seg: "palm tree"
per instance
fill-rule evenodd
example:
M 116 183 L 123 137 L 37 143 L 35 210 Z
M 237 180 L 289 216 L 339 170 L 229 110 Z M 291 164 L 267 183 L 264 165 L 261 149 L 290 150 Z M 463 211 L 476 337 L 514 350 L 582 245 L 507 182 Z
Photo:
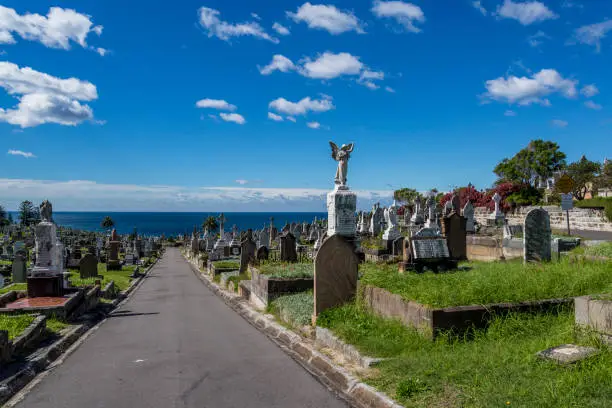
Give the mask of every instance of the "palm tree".
M 110 216 L 106 216 L 102 221 L 101 223 L 101 227 L 109 230 L 114 227 L 115 223 L 114 222 Z
M 8 224 L 9 223 L 6 217 L 7 214 L 3 206 L 1 204 L 0 207 L 0 226 L 3 226 Z
M 202 225 L 202 227 L 205 231 L 207 228 L 210 233 L 214 233 L 215 231 L 218 227 L 218 223 L 216 217 L 212 216 L 208 216 L 205 220 Z

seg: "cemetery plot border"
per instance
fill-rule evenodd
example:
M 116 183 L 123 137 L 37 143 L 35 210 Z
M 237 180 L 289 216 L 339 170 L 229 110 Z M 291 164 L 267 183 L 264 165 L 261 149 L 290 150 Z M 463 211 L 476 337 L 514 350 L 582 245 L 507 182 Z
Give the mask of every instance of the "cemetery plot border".
M 314 278 L 275 278 L 264 274 L 254 267 L 250 267 L 249 271 L 251 275 L 251 283 L 250 287 L 251 293 L 251 298 L 255 304 L 267 307 L 269 303 L 281 296 L 289 294 L 293 294 L 312 290 L 314 286 Z M 256 295 L 256 299 L 252 298 Z
M 511 303 L 505 303 L 435 308 L 412 301 L 406 301 L 399 295 L 394 294 L 384 289 L 368 285 L 359 291 L 360 301 L 376 314 L 385 318 L 399 319 L 404 325 L 415 328 L 425 335 L 433 339 L 442 332 L 449 331 L 463 333 L 473 328 L 486 328 L 494 315 L 505 314 L 511 312 L 554 312 L 558 310 L 559 306 L 573 304 L 573 298 L 565 299 L 552 299 Z

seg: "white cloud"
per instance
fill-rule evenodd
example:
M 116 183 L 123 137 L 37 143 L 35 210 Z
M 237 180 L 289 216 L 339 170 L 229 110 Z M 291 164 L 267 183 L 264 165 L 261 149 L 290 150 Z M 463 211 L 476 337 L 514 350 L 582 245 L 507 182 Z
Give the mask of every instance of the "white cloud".
M 33 153 L 29 152 L 25 152 L 20 150 L 9 149 L 11 150 L 8 150 L 7 154 L 12 155 L 21 156 L 27 159 L 30 158 L 36 158 L 36 157 Z
M 511 110 L 507 110 L 504 112 L 504 116 L 512 117 L 516 116 L 516 112 L 515 112 Z
M 208 98 L 196 101 L 196 108 L 208 108 L 220 110 L 230 111 L 234 111 L 238 108 L 236 106 L 231 104 L 224 100 L 209 99 Z
M 74 10 L 57 7 L 51 7 L 46 16 L 27 13 L 20 15 L 14 9 L 6 7 L 0 5 L 0 43 L 9 44 L 16 44 L 15 34 L 25 40 L 39 42 L 47 47 L 67 50 L 71 49 L 71 43 L 75 43 L 87 49 L 87 38 L 90 33 L 101 35 L 103 26 L 94 26 L 90 16 L 79 13 Z
M 258 188 L 238 186 L 224 187 L 189 187 L 166 185 L 148 185 L 106 184 L 85 180 L 59 181 L 0 178 L 0 195 L 6 208 L 16 209 L 21 201 L 26 198 L 35 202 L 49 199 L 57 211 L 224 211 L 326 211 L 326 195 L 332 187 L 331 182 L 328 188 Z M 392 190 L 354 190 L 357 195 L 360 209 L 368 209 L 377 201 L 390 203 L 392 196 Z M 326 178 L 322 183 L 329 183 Z
M 318 100 L 306 97 L 297 102 L 291 102 L 284 98 L 279 98 L 269 103 L 269 108 L 283 114 L 294 116 L 297 115 L 306 115 L 310 112 L 325 112 L 335 108 L 331 99 L 332 98 L 325 98 Z
M 296 119 L 295 118 L 291 116 L 287 116 L 286 118 L 287 120 L 292 122 L 295 123 L 296 123 Z
M 588 98 L 592 97 L 598 94 L 599 92 L 598 88 L 593 84 L 588 84 L 583 87 L 580 92 L 583 95 Z
M 482 4 L 481 1 L 477 0 L 479 1 L 473 1 L 471 5 L 482 13 L 482 15 L 486 16 L 488 13 L 487 11 Z
M 275 43 L 279 43 L 278 39 L 269 35 L 258 22 L 254 21 L 234 24 L 223 21 L 219 18 L 220 12 L 214 9 L 206 7 L 202 7 L 198 10 L 199 16 L 199 21 L 200 25 L 207 33 L 209 37 L 215 37 L 228 42 L 232 37 L 251 36 L 269 41 Z
M 345 52 L 335 54 L 331 52 L 325 52 L 316 59 L 305 58 L 303 65 L 299 72 L 306 77 L 318 79 L 332 79 L 344 75 L 359 75 L 365 67 L 359 58 Z
M 4 88 L 8 94 L 16 96 L 19 102 L 14 109 L 6 109 L 0 108 L 0 121 L 19 126 L 23 128 L 36 126 L 47 123 L 54 123 L 64 125 L 76 125 L 84 121 L 93 119 L 93 110 L 87 105 L 82 104 L 78 101 L 89 101 L 97 99 L 97 88 L 89 82 L 74 78 L 62 79 L 25 67 L 21 68 L 15 64 L 3 61 L 0 65 L 0 87 Z
M 218 115 L 224 120 L 223 121 L 236 123 L 242 125 L 246 123 L 246 122 L 245 118 L 241 115 L 236 113 L 223 113 L 223 112 Z
M 251 13 L 251 15 L 254 19 L 259 20 L 261 20 L 261 18 L 258 14 L 254 13 Z
M 277 22 L 275 22 L 272 27 L 279 35 L 285 36 L 290 35 L 290 33 L 289 29 Z
M 564 78 L 554 69 L 544 69 L 528 77 L 522 77 L 510 76 L 506 78 L 502 77 L 495 79 L 486 81 L 487 92 L 483 95 L 490 100 L 506 102 L 511 104 L 516 103 L 520 105 L 529 105 L 533 103 L 538 103 L 544 105 L 550 105 L 549 100 L 543 97 L 552 94 L 557 93 L 569 98 L 576 96 L 577 93 L 576 88 L 578 81 Z
M 578 42 L 584 44 L 590 45 L 596 47 L 596 51 L 599 52 L 601 48 L 601 40 L 605 38 L 608 31 L 612 30 L 612 20 L 607 20 L 600 23 L 593 24 L 580 27 L 574 31 L 574 36 L 570 43 Z
M 541 30 L 528 37 L 527 41 L 528 41 L 529 45 L 533 47 L 537 47 L 542 44 L 544 39 L 550 39 L 551 37 L 546 34 L 542 31 Z
M 236 183 L 241 185 L 245 185 L 249 183 L 249 181 L 247 180 L 242 179 L 238 179 L 234 181 L 236 182 Z
M 304 22 L 312 29 L 320 29 L 325 30 L 334 35 L 340 34 L 349 31 L 354 31 L 358 33 L 364 33 L 361 22 L 352 12 L 346 11 L 342 11 L 332 5 L 313 5 L 308 2 L 298 8 L 296 13 L 287 12 L 287 15 L 297 23 Z
M 602 106 L 601 105 L 596 103 L 591 100 L 587 100 L 589 101 L 585 101 L 584 104 L 587 108 L 595 110 L 601 110 L 602 108 Z
M 387 86 L 385 87 L 385 91 L 386 91 L 390 93 L 394 93 L 396 92 L 394 88 Z
M 413 4 L 400 1 L 375 1 L 372 10 L 373 14 L 380 18 L 393 18 L 408 31 L 415 33 L 421 32 L 421 29 L 414 24 L 417 23 L 424 23 L 426 19 L 422 9 L 418 6 Z
M 274 121 L 275 121 L 279 122 L 284 120 L 282 116 L 275 114 L 271 112 L 268 112 L 268 118 Z
M 109 52 L 109 50 L 99 47 L 97 48 L 95 48 L 95 50 L 99 55 L 103 57 L 107 55 Z
M 373 81 L 380 80 L 384 80 L 384 72 L 380 71 L 376 71 L 364 70 L 361 74 L 357 82 L 369 88 L 370 89 L 375 90 L 380 87 Z
M 267 65 L 263 67 L 257 67 L 262 75 L 268 75 L 277 70 L 281 72 L 287 72 L 292 71 L 296 69 L 296 67 L 292 61 L 288 58 L 279 54 L 273 56 L 272 61 Z
M 564 8 L 577 8 L 581 9 L 584 8 L 584 5 L 579 3 L 567 0 L 566 0 L 562 3 L 561 7 Z
M 321 126 L 319 122 L 314 121 L 312 122 L 308 122 L 307 125 L 309 128 L 314 129 L 319 129 Z
M 551 121 L 551 125 L 555 127 L 562 128 L 564 128 L 568 126 L 568 122 L 564 120 L 556 119 L 555 119 Z
M 497 7 L 497 15 L 503 18 L 507 18 L 517 20 L 523 25 L 528 25 L 547 20 L 559 18 L 559 16 L 549 9 L 546 5 L 541 2 L 537 1 L 513 2 L 512 0 L 504 0 L 503 5 Z

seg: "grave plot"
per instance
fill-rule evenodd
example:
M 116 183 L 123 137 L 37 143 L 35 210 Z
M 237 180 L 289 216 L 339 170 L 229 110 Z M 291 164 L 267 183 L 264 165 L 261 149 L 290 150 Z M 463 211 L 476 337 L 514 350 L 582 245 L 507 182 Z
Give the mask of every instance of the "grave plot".
M 98 263 L 97 268 L 97 276 L 94 276 L 86 278 L 82 278 L 79 269 L 69 269 L 70 277 L 69 279 L 72 285 L 79 288 L 92 287 L 95 285 L 96 281 L 100 280 L 102 288 L 112 281 L 113 281 L 115 286 L 120 290 L 124 290 L 128 288 L 131 282 L 134 278 L 132 276 L 137 266 L 131 265 L 124 265 L 121 270 L 107 270 L 107 265 L 103 263 Z
M 271 302 L 275 299 L 284 295 L 308 291 L 313 289 L 314 279 L 314 265 L 311 263 L 289 263 L 269 262 L 256 267 L 250 267 L 249 272 L 251 276 L 250 287 L 250 301 L 255 305 L 261 308 L 265 308 Z
M 544 312 L 564 303 L 572 303 L 574 297 L 596 293 L 610 293 L 612 289 L 612 267 L 611 263 L 584 261 L 577 264 L 566 259 L 558 263 L 524 264 L 519 261 L 500 263 L 468 263 L 461 266 L 470 270 L 439 274 L 427 273 L 419 275 L 398 273 L 394 265 L 383 265 L 361 264 L 360 295 L 363 303 L 381 316 L 400 319 L 407 325 L 415 326 L 429 335 L 446 329 L 465 330 L 472 326 L 485 327 L 494 313 L 506 313 L 513 310 L 538 311 Z
M 221 260 L 217 261 L 208 261 L 208 272 L 211 277 L 215 278 L 222 273 L 237 271 L 240 269 L 240 262 L 237 260 Z

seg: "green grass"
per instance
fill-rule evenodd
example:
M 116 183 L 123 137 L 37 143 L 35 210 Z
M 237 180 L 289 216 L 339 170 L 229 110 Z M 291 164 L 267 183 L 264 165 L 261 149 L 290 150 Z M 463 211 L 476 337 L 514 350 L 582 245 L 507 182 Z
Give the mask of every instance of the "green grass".
M 309 291 L 292 295 L 284 296 L 276 299 L 268 306 L 268 311 L 278 316 L 284 321 L 294 327 L 299 327 L 310 324 L 314 308 L 313 297 L 313 292 Z
M 20 315 L 14 316 L 4 315 L 0 315 L 0 330 L 8 330 L 9 335 L 9 339 L 11 340 L 17 337 L 35 320 L 35 316 L 31 315 Z
M 48 318 L 46 322 L 46 324 L 47 330 L 55 334 L 57 334 L 62 330 L 70 326 L 68 323 L 62 321 L 57 319 L 58 318 Z
M 536 359 L 535 352 L 566 343 L 579 343 L 574 328 L 574 317 L 571 308 L 561 308 L 559 314 L 542 315 L 512 314 L 494 319 L 488 330 L 474 332 L 472 340 L 467 341 L 449 336 L 442 336 L 436 341 L 427 340 L 415 330 L 406 327 L 397 321 L 384 319 L 371 315 L 353 303 L 339 308 L 327 310 L 319 316 L 317 323 L 332 330 L 345 341 L 354 345 L 366 355 L 387 358 L 365 378 L 366 382 L 395 398 L 406 407 L 496 407 L 507 406 L 531 408 L 536 407 L 607 407 L 612 399 L 612 349 L 603 348 L 599 355 L 567 367 Z M 586 337 L 586 345 L 598 345 L 593 337 Z
M 396 265 L 364 264 L 360 266 L 362 274 L 359 285 L 370 285 L 382 288 L 399 295 L 406 300 L 411 300 L 434 307 L 442 307 L 536 300 L 540 299 L 563 298 L 585 295 L 595 293 L 612 293 L 612 263 L 564 259 L 556 263 L 533 264 L 525 265 L 520 261 L 486 263 L 482 262 L 471 263 L 472 270 L 435 274 L 430 272 L 422 274 L 407 273 L 400 274 Z
M 239 285 L 241 281 L 250 279 L 250 277 L 245 273 L 246 274 L 241 274 L 236 276 L 232 276 L 227 279 L 227 283 L 233 282 L 234 284 L 235 290 L 237 290 Z
M 604 213 L 608 221 L 612 221 L 612 197 L 595 197 L 595 198 L 578 201 L 574 203 L 575 207 L 584 208 L 604 208 Z
M 383 242 L 381 238 L 375 237 L 369 237 L 364 239 L 363 239 L 360 244 L 363 248 L 375 250 L 383 250 L 387 249 L 386 245 Z
M 0 289 L 0 295 L 7 293 L 11 291 L 23 291 L 27 290 L 27 284 L 25 283 L 16 283 L 4 287 Z
M 107 272 L 105 263 L 98 263 L 98 274 L 103 277 L 83 279 L 80 279 L 78 270 L 71 270 L 70 280 L 73 285 L 78 287 L 91 286 L 95 284 L 95 281 L 101 279 L 103 287 L 111 281 L 114 281 L 116 287 L 120 290 L 124 290 L 128 288 L 132 280 L 131 276 L 136 266 L 130 265 L 128 266 L 124 265 L 120 271 L 113 270 Z
M 312 262 L 304 263 L 287 263 L 273 262 L 261 264 L 258 268 L 261 273 L 267 275 L 272 278 L 285 279 L 308 278 L 312 278 L 314 275 L 314 265 Z
M 214 261 L 213 264 L 216 269 L 239 269 L 240 267 L 240 263 L 235 261 Z
M 12 265 L 12 261 L 6 260 L 0 260 L 0 265 Z
M 612 258 L 612 242 L 607 242 L 592 246 L 582 247 L 583 251 L 582 252 L 584 255 L 591 256 L 605 257 Z

